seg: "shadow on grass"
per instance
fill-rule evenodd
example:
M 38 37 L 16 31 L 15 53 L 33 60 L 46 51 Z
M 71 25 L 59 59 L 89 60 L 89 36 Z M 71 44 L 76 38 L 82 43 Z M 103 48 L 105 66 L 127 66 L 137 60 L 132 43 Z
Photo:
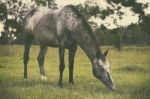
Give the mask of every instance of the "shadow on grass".
M 118 82 L 118 87 L 114 94 L 118 94 L 124 96 L 130 97 L 130 99 L 150 99 L 150 93 L 149 95 L 150 89 L 150 78 L 148 78 L 149 74 L 149 70 L 141 66 L 131 65 L 133 66 L 131 66 L 127 65 L 129 66 L 124 66 L 120 68 L 114 70 L 114 71 L 118 72 L 128 75 L 128 73 L 133 73 L 135 77 L 136 74 L 139 74 L 136 76 L 143 74 L 141 75 L 145 74 L 143 75 L 148 77 L 146 78 L 147 77 L 141 78 L 140 77 L 144 77 L 143 76 L 139 76 L 139 77 L 138 79 L 128 79 L 126 78 L 127 81 L 124 82 L 119 84 Z M 126 83 L 130 80 L 132 81 L 132 83 Z M 133 83 L 134 81 L 134 84 L 131 84 Z
M 135 99 L 150 99 L 150 93 L 149 95 L 150 89 L 150 85 L 149 87 L 150 81 L 148 81 L 144 83 L 140 86 L 135 86 L 133 87 L 134 89 L 132 98 L 133 96 L 133 98 L 136 97 Z
M 0 64 L 0 68 L 5 68 L 5 66 Z
M 54 85 L 54 83 L 52 82 L 37 80 L 18 80 L 9 82 L 7 79 L 5 82 L 0 80 L 0 87 L 3 88 L 9 88 L 18 87 L 23 88 L 32 87 L 40 85 L 46 86 L 50 85 Z
M 3 99 L 18 99 L 18 97 L 16 97 L 15 93 L 11 92 L 13 91 L 8 91 L 8 89 L 2 89 L 1 87 L 0 94 L 0 98 Z
M 19 80 L 15 79 L 17 80 L 8 79 L 10 80 L 6 79 L 0 79 L 0 99 L 22 99 L 22 95 L 21 95 L 23 92 L 23 97 L 27 97 L 25 95 L 26 93 L 25 92 L 29 93 L 31 89 L 32 90 L 33 90 L 37 91 L 35 89 L 41 88 L 45 88 L 49 87 L 52 88 L 49 86 L 55 86 L 56 88 L 56 84 L 47 81 L 31 80 L 25 80 L 27 81 L 23 80 Z
M 119 86 L 116 91 L 113 92 L 114 96 L 116 93 L 116 95 L 125 96 L 123 97 L 128 97 L 130 99 L 150 99 L 150 93 L 149 95 L 150 89 L 150 85 L 149 87 L 150 80 L 148 81 L 146 81 L 140 85 L 130 85 L 130 84 L 127 86 L 122 86 L 124 87 Z

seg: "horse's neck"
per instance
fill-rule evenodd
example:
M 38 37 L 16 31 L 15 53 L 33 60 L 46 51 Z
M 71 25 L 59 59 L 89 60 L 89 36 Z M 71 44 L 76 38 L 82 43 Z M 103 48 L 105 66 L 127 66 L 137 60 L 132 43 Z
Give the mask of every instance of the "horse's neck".
M 92 63 L 95 57 L 96 58 L 97 57 L 96 54 L 98 50 L 98 49 L 92 46 L 82 46 L 83 49 L 89 58 Z
M 86 37 L 83 37 L 82 41 L 83 40 L 80 44 L 81 48 L 82 48 L 89 58 L 92 63 L 94 59 L 101 55 L 101 52 L 99 47 L 94 36 L 95 35 L 92 35 L 88 34 L 89 38 L 85 39 L 84 38 Z

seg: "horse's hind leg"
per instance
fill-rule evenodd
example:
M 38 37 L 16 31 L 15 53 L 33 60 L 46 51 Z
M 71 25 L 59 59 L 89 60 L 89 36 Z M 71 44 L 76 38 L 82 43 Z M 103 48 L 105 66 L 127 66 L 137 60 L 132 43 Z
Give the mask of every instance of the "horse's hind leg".
M 69 83 L 73 84 L 73 73 L 74 63 L 74 59 L 77 48 L 77 46 L 75 44 L 73 47 L 72 45 L 69 49 Z
M 27 66 L 29 58 L 29 53 L 32 42 L 34 38 L 32 35 L 26 35 L 25 37 L 25 41 L 24 54 L 24 79 L 27 79 Z
M 42 46 L 41 44 L 40 49 L 40 51 L 37 59 L 38 59 L 39 66 L 40 70 L 41 78 L 42 80 L 46 80 L 46 77 L 44 67 L 45 53 L 46 55 L 47 47 L 46 46 Z
M 62 81 L 63 73 L 65 66 L 64 57 L 65 51 L 65 47 L 60 47 L 59 50 L 59 58 L 60 62 L 59 67 L 60 74 L 59 79 L 59 85 L 62 86 Z

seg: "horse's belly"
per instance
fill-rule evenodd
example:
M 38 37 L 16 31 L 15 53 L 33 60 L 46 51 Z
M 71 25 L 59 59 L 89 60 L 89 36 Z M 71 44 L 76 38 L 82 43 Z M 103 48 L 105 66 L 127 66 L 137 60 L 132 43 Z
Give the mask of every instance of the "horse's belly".
M 59 44 L 57 39 L 55 35 L 56 34 L 50 33 L 46 33 L 40 32 L 42 33 L 36 33 L 36 35 L 34 35 L 36 41 L 41 44 L 43 45 L 50 46 L 58 46 Z
M 54 47 L 58 47 L 59 45 L 58 40 L 56 39 L 54 40 L 50 40 L 47 42 L 47 46 Z

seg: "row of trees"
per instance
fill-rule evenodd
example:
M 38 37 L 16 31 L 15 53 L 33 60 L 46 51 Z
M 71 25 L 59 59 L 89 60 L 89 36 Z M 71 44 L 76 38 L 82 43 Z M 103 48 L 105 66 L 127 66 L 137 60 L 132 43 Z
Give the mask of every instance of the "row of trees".
M 135 1 L 137 0 L 107 0 L 107 3 L 111 6 L 104 9 L 102 9 L 99 4 L 94 1 L 96 0 L 88 0 L 83 4 L 85 5 L 78 4 L 80 5 L 77 5 L 78 10 L 84 15 L 87 20 L 88 20 L 92 17 L 99 18 L 104 20 L 104 19 L 111 16 L 114 21 L 113 21 L 117 28 L 112 30 L 111 31 L 117 31 L 116 37 L 117 41 L 116 45 L 120 48 L 123 34 L 122 29 L 123 31 L 123 27 L 119 25 L 118 24 L 118 19 L 114 17 L 113 17 L 110 15 L 117 15 L 119 18 L 119 20 L 122 20 L 124 13 L 121 9 L 123 7 L 131 7 L 131 11 L 139 15 L 139 20 L 137 24 L 132 24 L 128 26 L 129 28 L 137 26 L 145 33 L 149 33 L 150 35 L 150 16 L 149 14 L 145 14 L 144 9 L 148 8 L 148 3 L 145 4 L 141 3 Z M 2 24 L 3 22 L 4 27 L 2 33 L 1 31 L 0 43 L 2 44 L 11 43 L 15 38 L 17 42 L 21 42 L 22 40 L 22 20 L 25 14 L 31 7 L 38 6 L 44 6 L 55 9 L 57 8 L 57 3 L 56 5 L 55 0 L 32 0 L 32 4 L 28 4 L 28 5 L 22 2 L 22 0 L 6 0 L 4 1 L 0 1 L 0 20 Z M 108 31 L 110 32 L 110 30 L 107 29 L 105 25 L 98 26 L 97 23 L 93 22 L 94 21 L 89 21 L 89 24 L 94 28 L 96 35 L 99 33 L 104 32 L 103 35 L 105 35 L 104 33 Z

